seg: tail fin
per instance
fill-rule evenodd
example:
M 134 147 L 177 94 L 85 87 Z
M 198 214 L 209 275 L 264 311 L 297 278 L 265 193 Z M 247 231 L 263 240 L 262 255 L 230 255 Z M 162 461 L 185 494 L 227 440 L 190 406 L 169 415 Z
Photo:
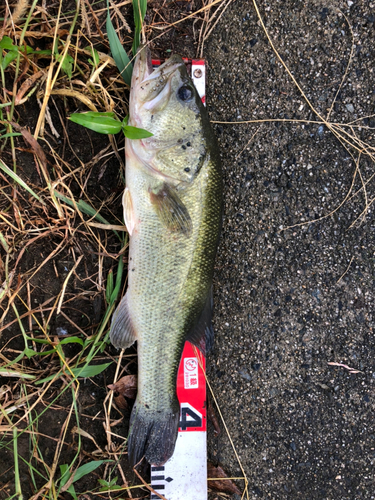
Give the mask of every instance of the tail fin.
M 130 421 L 130 428 L 128 442 L 128 453 L 130 462 L 133 466 L 139 462 L 144 455 L 146 459 L 150 464 L 157 465 L 163 465 L 173 454 L 178 433 L 179 415 L 179 405 L 177 399 L 175 404 L 172 408 L 161 411 L 153 411 L 136 402 L 133 408 Z

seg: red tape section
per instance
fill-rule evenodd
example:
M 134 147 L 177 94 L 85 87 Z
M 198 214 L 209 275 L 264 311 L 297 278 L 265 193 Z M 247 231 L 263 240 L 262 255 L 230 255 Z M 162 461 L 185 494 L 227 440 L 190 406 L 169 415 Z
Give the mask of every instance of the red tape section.
M 201 352 L 186 341 L 177 376 L 177 395 L 180 402 L 181 414 L 179 431 L 183 432 L 200 431 L 205 432 L 207 428 L 206 421 L 207 416 L 206 411 L 206 384 L 204 372 L 205 368 L 205 359 Z

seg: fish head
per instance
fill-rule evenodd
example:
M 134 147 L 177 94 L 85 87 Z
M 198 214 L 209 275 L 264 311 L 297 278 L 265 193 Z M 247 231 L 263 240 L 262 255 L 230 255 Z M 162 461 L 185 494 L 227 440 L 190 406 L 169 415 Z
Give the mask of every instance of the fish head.
M 134 67 L 131 87 L 129 113 L 130 117 L 129 124 L 149 131 L 154 135 L 146 139 L 131 141 L 131 146 L 140 161 L 162 176 L 173 180 L 177 183 L 184 182 L 191 182 L 200 170 L 207 156 L 210 129 L 206 112 L 198 93 L 187 71 L 185 63 L 179 55 L 173 55 L 159 67 L 153 70 L 149 49 L 145 47 L 141 47 L 138 52 Z

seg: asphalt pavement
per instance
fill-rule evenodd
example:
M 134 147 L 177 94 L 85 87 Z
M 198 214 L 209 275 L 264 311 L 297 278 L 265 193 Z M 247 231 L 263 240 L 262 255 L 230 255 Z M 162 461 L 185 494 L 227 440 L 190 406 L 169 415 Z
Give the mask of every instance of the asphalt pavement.
M 375 453 L 374 426 L 375 377 L 374 306 L 374 222 L 372 201 L 375 195 L 374 165 L 375 91 L 375 3 L 367 1 L 286 1 L 259 2 L 260 13 L 275 47 L 300 86 L 296 87 L 269 43 L 251 1 L 236 1 L 225 11 L 205 47 L 208 64 L 208 108 L 212 120 L 234 122 L 253 120 L 257 123 L 214 124 L 221 148 L 225 177 L 225 214 L 214 283 L 214 325 L 216 333 L 215 345 L 208 358 L 208 374 L 249 483 L 250 498 L 295 499 L 375 499 L 374 467 Z M 211 428 L 209 435 L 209 459 L 224 466 L 234 476 L 243 475 L 224 430 L 216 439 Z M 336 124 L 337 135 L 321 119 Z

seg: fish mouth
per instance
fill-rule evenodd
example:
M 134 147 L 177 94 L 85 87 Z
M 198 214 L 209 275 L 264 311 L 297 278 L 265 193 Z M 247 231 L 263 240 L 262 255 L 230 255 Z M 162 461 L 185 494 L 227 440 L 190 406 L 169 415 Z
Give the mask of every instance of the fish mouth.
M 151 53 L 147 45 L 140 45 L 138 48 L 134 65 L 132 76 L 131 86 L 132 88 L 137 85 L 150 75 L 153 71 L 152 63 L 151 58 Z

